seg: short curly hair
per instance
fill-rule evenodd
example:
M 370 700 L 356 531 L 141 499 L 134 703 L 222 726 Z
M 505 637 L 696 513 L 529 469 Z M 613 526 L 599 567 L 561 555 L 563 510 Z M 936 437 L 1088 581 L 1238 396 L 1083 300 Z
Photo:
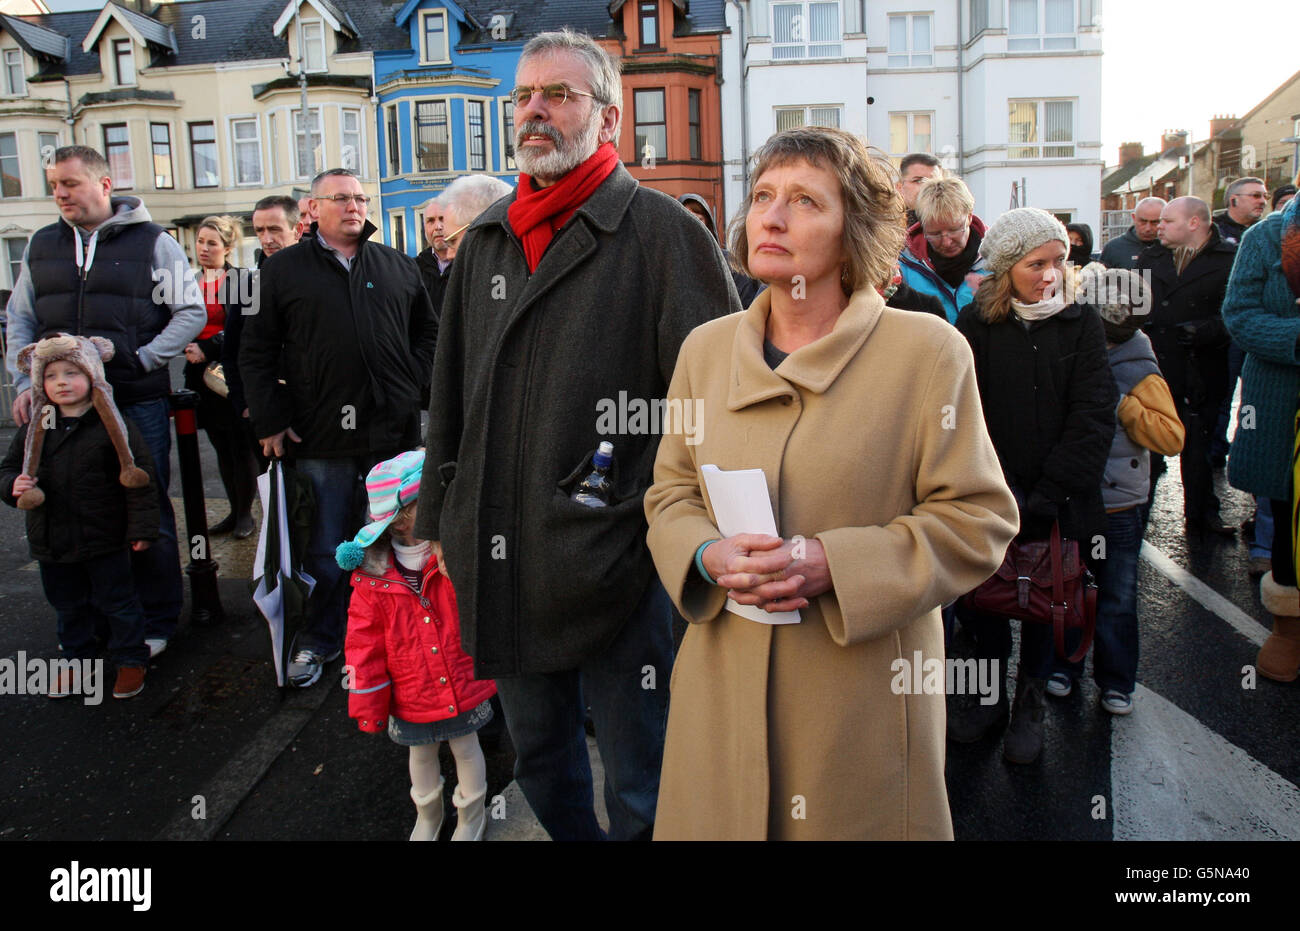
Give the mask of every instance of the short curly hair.
M 799 161 L 831 171 L 839 180 L 844 214 L 843 237 L 849 260 L 842 284 L 847 294 L 868 287 L 884 287 L 891 279 L 904 242 L 904 204 L 895 186 L 896 176 L 887 158 L 854 134 L 831 127 L 802 127 L 779 132 L 768 139 L 754 154 L 751 187 L 729 227 L 731 257 L 738 269 L 749 276 L 746 218 L 753 201 L 753 189 L 767 170 Z

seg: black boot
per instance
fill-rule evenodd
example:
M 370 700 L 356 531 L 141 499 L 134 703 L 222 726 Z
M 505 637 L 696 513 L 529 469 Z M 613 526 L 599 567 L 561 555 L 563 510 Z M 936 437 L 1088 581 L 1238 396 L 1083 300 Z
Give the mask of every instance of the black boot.
M 1016 696 L 1009 726 L 1004 739 L 1004 757 L 1009 763 L 1027 764 L 1034 762 L 1042 751 L 1045 710 L 1045 679 L 1022 677 L 1017 682 Z
M 998 700 L 990 705 L 981 704 L 978 700 L 978 696 L 965 696 L 965 700 L 949 713 L 947 724 L 947 737 L 957 743 L 976 743 L 996 728 L 1004 725 L 1008 714 L 1008 704 L 1004 688 L 999 690 Z

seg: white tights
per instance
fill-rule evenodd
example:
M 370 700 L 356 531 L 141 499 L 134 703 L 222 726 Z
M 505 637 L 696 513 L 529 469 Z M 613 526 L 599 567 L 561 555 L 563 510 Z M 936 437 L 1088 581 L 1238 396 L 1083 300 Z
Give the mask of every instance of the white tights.
M 486 790 L 486 772 L 485 761 L 476 733 L 449 740 L 456 767 L 456 772 L 462 796 L 472 797 Z M 409 747 L 409 768 L 412 786 L 417 795 L 426 796 L 438 787 L 440 776 L 439 753 L 440 743 Z

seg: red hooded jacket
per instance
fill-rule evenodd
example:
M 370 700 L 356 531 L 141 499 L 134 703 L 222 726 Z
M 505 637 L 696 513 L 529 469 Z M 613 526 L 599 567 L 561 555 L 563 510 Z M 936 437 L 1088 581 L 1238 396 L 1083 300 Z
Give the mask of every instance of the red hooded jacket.
M 450 581 L 437 570 L 437 561 L 431 558 L 424 571 L 420 597 L 406 585 L 389 557 L 388 567 L 382 578 L 354 569 L 345 648 L 350 673 L 349 716 L 357 719 L 360 730 L 376 733 L 384 731 L 390 714 L 406 721 L 420 723 L 449 719 L 472 709 L 496 693 L 494 681 L 473 679 L 473 660 L 462 650 L 456 597 Z

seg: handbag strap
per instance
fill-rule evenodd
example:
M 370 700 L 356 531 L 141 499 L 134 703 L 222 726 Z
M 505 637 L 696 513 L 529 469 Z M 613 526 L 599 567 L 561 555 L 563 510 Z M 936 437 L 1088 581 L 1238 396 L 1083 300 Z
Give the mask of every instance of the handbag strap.
M 1080 662 L 1086 655 L 1091 645 L 1095 630 L 1095 622 L 1090 622 L 1086 602 L 1088 592 L 1085 585 L 1081 593 L 1085 600 L 1084 609 L 1085 624 L 1081 634 L 1080 644 L 1073 654 L 1066 657 L 1065 644 L 1065 634 L 1066 630 L 1065 617 L 1066 610 L 1063 571 L 1063 548 L 1059 525 L 1059 521 L 1054 521 L 1050 539 L 1053 593 L 1052 600 L 1053 633 L 1057 655 L 1065 658 L 1071 663 Z

